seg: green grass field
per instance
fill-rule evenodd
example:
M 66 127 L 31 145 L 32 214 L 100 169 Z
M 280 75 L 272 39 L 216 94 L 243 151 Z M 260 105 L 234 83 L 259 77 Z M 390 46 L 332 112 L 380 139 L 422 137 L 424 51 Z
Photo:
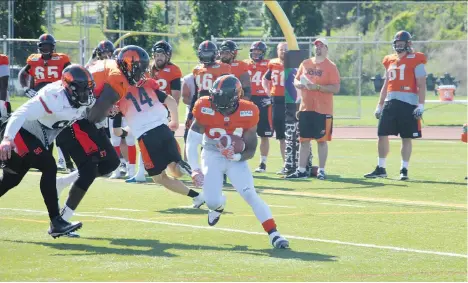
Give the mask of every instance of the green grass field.
M 206 206 L 201 209 L 187 208 L 192 203 L 189 198 L 175 194 L 155 185 L 129 185 L 120 180 L 111 181 L 101 178 L 94 182 L 73 220 L 83 221 L 80 239 L 63 238 L 53 239 L 47 235 L 48 220 L 38 186 L 40 174 L 32 172 L 27 175 L 21 184 L 0 199 L 1 281 L 467 281 L 467 193 L 466 189 L 467 151 L 466 144 L 459 142 L 416 141 L 409 169 L 410 181 L 397 181 L 399 166 L 399 142 L 391 140 L 391 154 L 387 160 L 389 179 L 367 180 L 361 176 L 374 168 L 376 160 L 376 141 L 350 141 L 336 140 L 331 142 L 327 171 L 329 179 L 323 182 L 315 179 L 285 181 L 274 174 L 281 166 L 277 143 L 273 142 L 266 173 L 254 174 L 257 191 L 270 206 L 280 232 L 290 240 L 291 250 L 273 250 L 265 234 L 248 206 L 231 186 L 226 185 L 227 207 L 219 223 L 213 229 L 207 225 Z M 252 169 L 258 164 L 257 156 L 249 162 Z
M 377 121 L 373 115 L 378 100 L 378 96 L 363 96 L 361 99 L 362 114 L 360 119 L 339 119 L 344 116 L 358 117 L 359 113 L 358 102 L 358 97 L 336 96 L 334 102 L 334 114 L 337 119 L 334 120 L 334 126 L 377 126 Z M 430 104 L 426 104 L 426 111 L 424 115 L 423 126 L 461 126 L 467 122 L 467 105 L 455 104 L 450 105 Z M 186 112 L 185 105 L 181 102 L 179 106 L 179 122 L 184 124 Z M 12 100 L 13 110 L 26 101 L 25 97 L 13 97 Z M 466 100 L 466 97 L 458 97 L 457 99 Z M 433 99 L 432 97 L 427 99 Z

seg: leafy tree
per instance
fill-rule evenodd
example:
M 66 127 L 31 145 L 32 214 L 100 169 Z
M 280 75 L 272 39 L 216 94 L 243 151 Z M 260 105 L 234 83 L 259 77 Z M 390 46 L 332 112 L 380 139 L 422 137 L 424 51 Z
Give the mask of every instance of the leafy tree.
M 124 23 L 123 28 L 124 30 L 137 31 L 143 31 L 147 17 L 147 0 L 120 0 L 116 1 L 109 1 L 109 10 L 108 12 L 109 16 L 108 27 L 111 29 L 119 29 L 119 19 L 123 18 Z M 148 38 L 145 36 L 141 36 L 139 37 L 130 37 L 124 40 L 126 45 L 137 45 L 143 47 L 148 47 Z M 109 36 L 113 42 L 118 38 L 118 34 L 112 34 Z
M 191 7 L 193 12 L 192 17 L 191 33 L 193 37 L 193 46 L 195 50 L 202 41 L 211 39 L 211 35 L 219 37 L 233 37 L 237 36 L 242 32 L 245 19 L 247 15 L 246 10 L 240 7 L 240 1 L 236 0 L 230 1 L 212 0 L 214 1 L 190 0 Z

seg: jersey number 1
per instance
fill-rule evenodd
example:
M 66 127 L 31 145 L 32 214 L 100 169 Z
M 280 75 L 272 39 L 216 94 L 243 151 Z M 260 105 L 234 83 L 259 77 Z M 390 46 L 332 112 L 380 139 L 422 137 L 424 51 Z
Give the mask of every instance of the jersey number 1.
M 401 65 L 396 67 L 393 65 L 388 71 L 389 80 L 392 81 L 396 79 L 397 77 L 397 68 L 399 71 L 399 80 L 404 80 L 404 74 L 406 65 L 404 64 Z
M 138 88 L 139 96 L 140 103 L 138 103 L 136 98 L 130 93 L 127 94 L 126 97 L 127 100 L 131 100 L 135 107 L 138 113 L 142 111 L 140 105 L 148 104 L 150 108 L 151 107 L 153 106 L 152 101 L 152 100 L 148 95 L 144 89 L 145 88 Z

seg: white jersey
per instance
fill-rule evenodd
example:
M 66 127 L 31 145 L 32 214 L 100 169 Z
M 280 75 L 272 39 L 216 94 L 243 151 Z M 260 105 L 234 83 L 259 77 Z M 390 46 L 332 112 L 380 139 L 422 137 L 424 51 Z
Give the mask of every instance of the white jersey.
M 128 89 L 128 94 L 119 101 L 118 105 L 127 122 L 134 137 L 138 138 L 146 132 L 163 124 L 168 124 L 168 112 L 165 106 L 160 100 L 156 91 L 159 87 L 156 81 L 151 79 L 145 82 L 144 86 L 138 88 L 133 86 Z M 161 93 L 168 97 L 162 91 Z
M 193 75 L 194 74 L 188 74 L 181 79 L 182 81 L 182 90 L 185 86 L 189 89 L 190 95 L 190 101 L 192 101 L 194 94 L 195 96 L 196 90 L 195 79 Z M 187 105 L 186 106 L 186 117 L 187 119 L 190 112 L 190 104 L 189 104 Z
M 70 104 L 65 92 L 64 88 L 61 84 L 61 80 L 44 86 L 36 95 L 16 110 L 13 113 L 9 119 L 5 131 L 5 135 L 13 140 L 21 127 L 41 140 L 44 146 L 48 147 L 53 141 L 63 128 L 70 125 L 84 116 L 88 107 L 84 106 L 77 108 L 73 108 Z

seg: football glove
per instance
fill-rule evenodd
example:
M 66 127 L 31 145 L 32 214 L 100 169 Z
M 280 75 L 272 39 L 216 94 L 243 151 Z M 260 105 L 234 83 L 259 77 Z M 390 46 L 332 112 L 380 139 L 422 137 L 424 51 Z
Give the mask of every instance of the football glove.
M 25 92 L 25 94 L 28 98 L 32 98 L 37 95 L 37 92 L 35 90 L 31 89 L 27 89 Z
M 376 118 L 376 119 L 380 119 L 382 112 L 382 108 L 380 104 L 378 104 L 374 113 L 374 114 Z
M 203 187 L 204 181 L 204 175 L 201 170 L 202 169 L 196 169 L 192 170 L 192 175 L 191 173 L 192 180 L 195 186 L 200 188 Z
M 414 111 L 413 110 L 413 115 L 415 118 L 416 119 L 421 119 L 424 111 L 424 104 L 418 104 L 418 105 Z
M 229 160 L 235 161 L 239 161 L 241 157 L 241 154 L 237 153 L 234 152 L 234 147 L 231 145 L 227 146 L 229 147 L 224 147 L 219 141 L 218 144 L 216 146 L 222 155 L 225 157 Z
M 0 144 L 0 160 L 4 161 L 10 159 L 11 157 L 11 151 L 15 149 L 15 145 L 14 142 L 6 139 L 3 139 L 1 143 Z

